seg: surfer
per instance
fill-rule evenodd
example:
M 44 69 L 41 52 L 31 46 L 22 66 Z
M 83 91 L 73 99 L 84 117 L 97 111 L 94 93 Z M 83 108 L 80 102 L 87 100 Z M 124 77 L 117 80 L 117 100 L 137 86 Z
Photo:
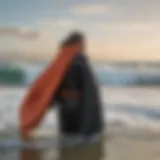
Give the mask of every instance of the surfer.
M 33 84 L 23 102 L 21 107 L 20 114 L 20 132 L 23 139 L 29 139 L 30 134 L 34 128 L 38 127 L 48 109 L 53 105 L 58 104 L 59 114 L 60 133 L 64 136 L 75 137 L 75 136 L 79 137 L 88 138 L 98 134 L 102 133 L 103 129 L 103 121 L 102 110 L 97 83 L 91 68 L 88 58 L 85 53 L 85 39 L 84 35 L 78 32 L 74 32 L 66 38 L 63 42 L 59 53 L 55 61 L 49 65 L 46 69 L 38 78 Z M 64 149 L 62 154 L 63 156 Z
M 94 134 L 101 133 L 102 131 L 102 125 L 101 104 L 96 81 L 92 72 L 92 70 L 87 57 L 85 54 L 85 40 L 84 36 L 80 33 L 72 33 L 63 43 L 63 47 L 70 45 L 78 45 L 79 47 L 78 53 L 73 59 L 70 65 L 65 74 L 56 96 L 57 98 L 59 113 L 60 131 L 63 135 L 78 136 L 76 135 L 86 136 L 90 136 Z M 53 97 L 53 105 L 54 103 L 55 97 Z
M 89 60 L 85 53 L 85 40 L 84 36 L 80 33 L 73 33 L 63 42 L 63 46 L 76 45 L 80 46 L 78 53 L 73 59 L 65 75 L 61 85 L 57 93 L 57 99 L 59 112 L 60 132 L 63 137 L 67 139 L 68 137 L 71 139 L 66 142 L 70 144 L 70 140 L 72 141 L 77 140 L 81 138 L 88 139 L 92 137 L 94 142 L 90 143 L 83 144 L 78 146 L 64 148 L 65 143 L 65 139 L 60 139 L 61 141 L 60 149 L 59 160 L 82 160 L 80 159 L 87 160 L 101 160 L 103 155 L 103 138 L 101 134 L 103 130 L 103 120 L 102 111 L 98 88 Z

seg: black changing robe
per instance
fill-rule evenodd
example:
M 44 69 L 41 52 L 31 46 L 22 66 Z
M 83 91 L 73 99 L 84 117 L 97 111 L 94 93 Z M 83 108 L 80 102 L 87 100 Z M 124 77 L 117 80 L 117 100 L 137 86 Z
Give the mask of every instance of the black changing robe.
M 85 55 L 81 54 L 78 55 L 78 56 L 74 58 L 72 63 L 66 74 L 64 79 L 57 93 L 57 101 L 59 106 L 59 112 L 60 132 L 63 134 L 71 134 L 76 135 L 78 134 L 87 136 L 92 135 L 96 133 L 101 133 L 103 128 L 103 124 L 102 107 L 100 100 L 98 88 L 96 81 L 92 72 L 91 66 L 90 65 Z

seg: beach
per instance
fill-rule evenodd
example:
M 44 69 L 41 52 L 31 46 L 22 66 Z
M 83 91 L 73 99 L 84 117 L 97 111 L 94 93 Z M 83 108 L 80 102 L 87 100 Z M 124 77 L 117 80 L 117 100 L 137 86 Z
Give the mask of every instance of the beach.
M 159 160 L 160 158 L 160 137 L 155 135 L 152 133 L 149 134 L 145 139 L 143 136 L 137 137 L 139 136 L 134 137 L 124 134 L 120 134 L 112 135 L 110 140 L 108 140 L 107 144 L 108 158 L 105 159 L 108 160 L 148 160 Z M 145 137 L 145 132 L 144 135 Z

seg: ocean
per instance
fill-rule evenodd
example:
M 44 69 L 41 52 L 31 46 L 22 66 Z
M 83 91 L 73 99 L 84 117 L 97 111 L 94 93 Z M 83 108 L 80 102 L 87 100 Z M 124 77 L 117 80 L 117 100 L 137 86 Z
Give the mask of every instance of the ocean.
M 154 131 L 156 132 L 160 131 L 160 102 L 159 98 L 160 88 L 154 87 L 117 87 L 104 86 L 100 87 L 102 100 L 103 104 L 105 121 L 108 126 L 112 127 L 119 126 L 128 128 L 132 128 L 136 130 L 146 129 L 150 131 Z M 12 132 L 11 128 L 17 130 L 18 124 L 18 113 L 21 100 L 27 91 L 27 87 L 1 87 L 0 94 L 0 132 Z M 48 129 L 56 127 L 56 109 L 51 111 L 47 114 L 42 125 L 42 128 Z
M 133 153 L 135 153 L 133 160 L 150 160 L 149 155 L 143 158 L 144 154 L 144 148 L 146 148 L 146 154 L 152 154 L 160 159 L 160 154 L 156 154 L 160 149 L 160 143 L 159 139 L 160 131 L 160 101 L 159 96 L 160 90 L 160 86 L 152 84 L 148 85 L 138 85 L 136 81 L 145 80 L 153 82 L 158 78 L 160 74 L 158 69 L 152 68 L 149 69 L 147 68 L 136 69 L 132 68 L 117 68 L 110 66 L 106 65 L 98 65 L 95 69 L 95 75 L 96 75 L 100 85 L 100 90 L 103 107 L 103 112 L 105 120 L 106 130 L 105 135 L 108 142 L 106 142 L 107 150 L 108 150 L 109 160 L 124 160 L 133 157 Z M 18 114 L 20 103 L 28 88 L 25 84 L 25 86 L 1 86 L 0 93 L 0 139 L 8 138 L 13 137 L 17 140 L 19 138 L 18 125 Z M 56 109 L 51 111 L 49 111 L 39 129 L 37 135 L 46 137 L 51 136 L 57 132 L 58 126 Z M 34 66 L 34 71 L 31 66 L 29 67 L 24 67 L 26 71 L 26 84 L 30 84 L 35 78 L 42 69 L 43 67 Z M 135 150 L 132 152 L 133 148 Z

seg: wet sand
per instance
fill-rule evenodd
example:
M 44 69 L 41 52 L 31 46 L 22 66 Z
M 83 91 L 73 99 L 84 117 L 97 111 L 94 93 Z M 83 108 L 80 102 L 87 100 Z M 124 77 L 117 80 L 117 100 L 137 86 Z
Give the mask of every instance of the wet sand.
M 132 140 L 125 137 L 115 137 L 109 142 L 108 143 L 108 160 L 159 160 L 160 158 L 160 139 L 151 141 L 145 140 L 147 141 L 141 140 Z
M 106 144 L 106 149 L 108 154 L 108 158 L 104 159 L 111 160 L 160 160 L 160 137 L 159 133 L 152 133 L 146 132 L 144 131 L 139 133 L 136 131 L 135 133 L 131 131 L 129 132 L 131 133 L 117 133 L 110 135 Z
M 114 130 L 114 134 L 110 133 L 109 134 L 104 142 L 103 140 L 102 143 L 97 143 L 93 145 L 89 145 L 84 147 L 73 147 L 73 148 L 57 150 L 49 149 L 41 151 L 38 153 L 40 158 L 34 159 L 35 160 L 82 160 L 80 159 L 87 160 L 160 160 L 160 135 L 158 134 L 146 132 L 147 133 L 138 133 L 133 131 L 127 132 L 115 132 Z M 0 150 L 0 160 L 20 160 L 19 157 L 19 152 L 18 150 L 14 150 L 6 151 Z M 105 146 L 102 150 L 102 145 L 106 140 Z M 103 152 L 104 149 L 104 154 Z
M 24 151 L 20 152 L 20 155 L 23 155 L 23 159 L 22 157 L 21 160 L 29 160 L 27 159 L 34 160 L 83 160 L 102 160 L 102 156 L 103 158 L 105 153 L 104 150 L 104 141 L 101 137 L 100 139 L 95 141 L 91 143 L 78 145 L 79 146 L 63 147 L 65 146 L 63 141 L 60 142 L 57 150 L 50 149 L 48 150 L 22 150 Z

